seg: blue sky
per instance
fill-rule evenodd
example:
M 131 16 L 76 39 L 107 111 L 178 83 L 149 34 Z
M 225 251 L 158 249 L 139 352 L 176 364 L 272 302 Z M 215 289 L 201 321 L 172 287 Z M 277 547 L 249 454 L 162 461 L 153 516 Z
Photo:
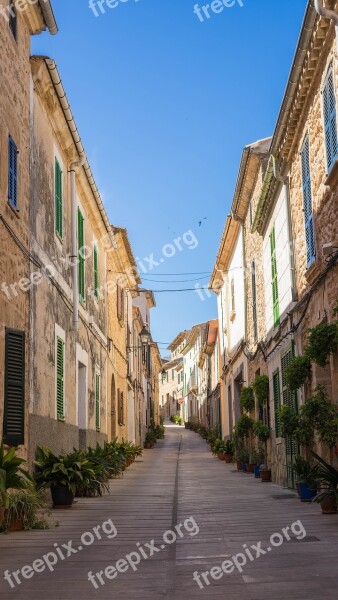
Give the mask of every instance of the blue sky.
M 198 277 L 205 277 L 199 284 L 206 284 L 213 267 L 225 220 L 230 208 L 242 150 L 246 144 L 271 135 L 277 118 L 306 6 L 306 0 L 242 0 L 243 8 L 238 3 L 201 23 L 193 11 L 195 0 L 128 0 L 96 17 L 88 5 L 88 0 L 54 0 L 53 4 L 60 32 L 53 38 L 46 33 L 33 39 L 33 52 L 50 56 L 56 60 L 94 173 L 112 223 L 127 227 L 135 255 L 141 260 L 152 255 L 158 264 L 144 275 L 144 286 L 154 290 L 194 288 Z M 215 297 L 202 302 L 195 292 L 156 293 L 157 308 L 153 310 L 152 321 L 153 338 L 163 344 L 172 340 L 180 330 L 215 317 L 217 312 Z M 164 258 L 162 248 L 190 230 L 199 242 L 193 251 L 184 241 L 171 258 Z M 167 277 L 167 273 L 193 273 L 193 275 Z M 168 254 L 174 251 L 167 247 L 164 252 Z M 142 261 L 146 268 L 150 261 Z

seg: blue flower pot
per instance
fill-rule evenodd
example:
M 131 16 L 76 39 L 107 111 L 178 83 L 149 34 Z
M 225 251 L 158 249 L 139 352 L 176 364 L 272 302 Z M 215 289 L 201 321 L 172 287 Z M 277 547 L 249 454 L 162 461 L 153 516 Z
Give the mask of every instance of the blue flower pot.
M 311 489 L 307 484 L 301 483 L 299 484 L 300 498 L 302 502 L 310 502 L 315 498 L 317 494 L 317 490 Z
M 243 472 L 247 473 L 247 463 L 243 462 Z
M 260 472 L 260 468 L 262 467 L 258 466 L 255 466 L 254 470 L 255 478 L 260 479 L 261 477 Z

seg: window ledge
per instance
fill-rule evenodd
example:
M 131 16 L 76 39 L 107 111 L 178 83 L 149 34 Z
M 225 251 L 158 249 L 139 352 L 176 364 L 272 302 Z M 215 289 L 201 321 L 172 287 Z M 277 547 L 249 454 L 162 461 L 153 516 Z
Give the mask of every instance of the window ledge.
M 9 200 L 8 199 L 7 204 L 8 206 L 14 215 L 18 218 L 20 218 L 20 213 L 19 209 L 17 209 L 13 206 Z
M 324 183 L 325 185 L 330 187 L 334 184 L 335 184 L 338 178 L 338 159 L 337 157 L 329 173 L 326 178 L 325 182 Z
M 312 264 L 307 270 L 305 274 L 306 279 L 309 284 L 312 284 L 313 282 L 320 273 L 320 267 L 316 259 Z

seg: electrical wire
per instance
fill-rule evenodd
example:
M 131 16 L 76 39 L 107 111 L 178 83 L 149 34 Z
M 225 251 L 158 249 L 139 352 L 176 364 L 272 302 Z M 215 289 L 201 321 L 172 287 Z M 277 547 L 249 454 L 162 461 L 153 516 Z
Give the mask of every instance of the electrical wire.
M 142 277 L 142 281 L 145 281 L 159 283 L 184 283 L 198 281 L 202 280 L 209 279 L 210 276 L 208 275 L 206 276 L 193 279 L 183 280 L 169 280 L 171 281 L 165 280 L 157 280 L 145 278 Z

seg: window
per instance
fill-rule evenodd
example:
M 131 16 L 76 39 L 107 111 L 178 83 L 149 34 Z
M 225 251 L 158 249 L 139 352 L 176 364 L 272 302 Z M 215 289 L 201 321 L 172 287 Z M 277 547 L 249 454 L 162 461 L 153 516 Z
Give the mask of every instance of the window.
M 124 395 L 122 391 L 120 390 L 118 390 L 118 422 L 120 426 L 123 426 L 124 424 Z
M 93 254 L 94 277 L 94 296 L 97 301 L 99 298 L 99 282 L 98 261 L 98 250 L 96 245 L 94 245 Z
M 257 301 L 256 280 L 256 272 L 255 261 L 253 261 L 252 264 L 252 293 L 253 313 L 253 317 L 254 337 L 254 341 L 257 342 L 258 336 L 257 310 Z
M 333 71 L 331 66 L 326 78 L 323 90 L 323 103 L 324 119 L 325 137 L 326 155 L 328 172 L 330 172 L 335 162 L 337 155 L 337 133 L 336 110 L 336 102 Z
M 84 218 L 79 208 L 78 211 L 78 262 L 79 260 L 78 267 L 78 274 L 79 282 L 78 280 L 79 290 L 79 297 L 81 302 L 85 304 L 85 269 L 84 246 Z
M 275 423 L 275 429 L 276 437 L 280 437 L 281 433 L 281 423 L 279 411 L 281 407 L 280 383 L 280 373 L 278 368 L 273 375 L 273 387 L 274 401 Z
M 64 365 L 65 343 L 61 338 L 57 337 L 56 352 L 57 353 L 56 360 L 56 375 L 57 379 L 56 386 L 57 415 L 57 419 L 61 420 L 65 420 L 65 413 L 64 390 Z
M 124 321 L 124 289 L 118 282 L 117 287 L 117 314 L 118 318 L 121 322 Z
M 272 277 L 272 286 L 273 308 L 273 315 L 274 327 L 278 326 L 280 322 L 279 295 L 278 297 L 278 276 L 277 267 L 276 250 L 276 246 L 275 227 L 273 227 L 270 236 L 271 261 Z
M 10 329 L 5 329 L 5 368 L 4 391 L 4 413 L 3 434 L 4 442 L 10 446 L 16 446 L 24 443 L 24 407 L 25 361 L 25 336 L 24 332 Z
M 8 143 L 8 198 L 9 202 L 14 209 L 18 211 L 18 198 L 17 191 L 18 185 L 17 162 L 17 158 L 18 152 L 17 147 L 13 140 L 11 136 L 9 136 Z
M 17 15 L 16 8 L 14 4 L 14 2 L 9 1 L 9 27 L 15 40 L 17 40 Z
M 57 159 L 55 157 L 55 173 L 54 192 L 55 214 L 55 229 L 57 234 L 62 240 L 63 234 L 63 207 L 62 184 L 62 173 L 60 165 Z
M 101 425 L 101 376 L 99 372 L 95 372 L 95 409 L 96 425 L 96 429 L 100 431 Z
M 307 252 L 307 267 L 308 269 L 315 260 L 316 256 L 314 232 L 314 225 L 312 207 L 312 191 L 311 180 L 310 163 L 309 140 L 308 134 L 304 141 L 301 153 L 302 173 L 303 198 L 305 227 L 305 233 Z
M 231 283 L 231 309 L 232 313 L 235 313 L 236 306 L 235 305 L 235 285 L 234 278 L 232 278 Z

